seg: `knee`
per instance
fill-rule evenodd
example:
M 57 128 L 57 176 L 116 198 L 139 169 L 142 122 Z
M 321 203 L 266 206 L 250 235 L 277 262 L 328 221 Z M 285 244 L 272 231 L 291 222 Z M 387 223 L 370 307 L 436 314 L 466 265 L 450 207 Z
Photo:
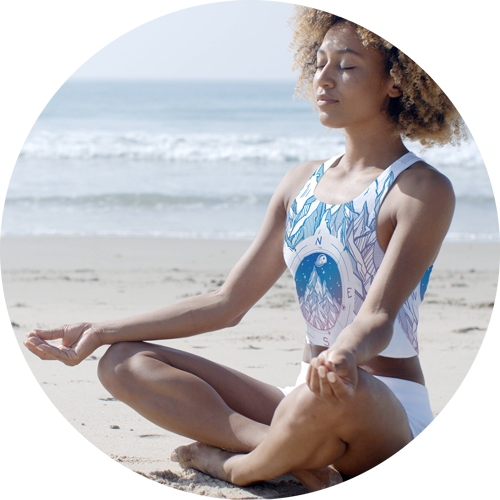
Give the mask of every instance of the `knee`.
M 331 426 L 332 417 L 336 414 L 336 408 L 332 405 L 326 403 L 316 396 L 306 385 L 302 385 L 294 390 L 288 397 L 283 400 L 277 410 L 277 416 L 280 415 L 290 428 L 293 433 L 313 427 L 317 430 L 323 420 Z
M 100 360 L 98 364 L 97 374 L 100 381 L 105 388 L 112 394 L 120 399 L 120 395 L 129 384 L 132 366 L 130 361 L 137 353 L 137 342 L 119 342 L 110 346 Z

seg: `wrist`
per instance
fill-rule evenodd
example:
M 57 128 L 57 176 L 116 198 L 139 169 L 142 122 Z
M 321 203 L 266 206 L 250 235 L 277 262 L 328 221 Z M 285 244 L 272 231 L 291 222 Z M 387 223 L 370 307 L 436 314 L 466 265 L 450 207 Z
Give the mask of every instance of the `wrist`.
M 355 342 L 355 338 L 351 335 L 347 334 L 340 337 L 337 340 L 328 350 L 330 352 L 336 352 L 343 355 L 347 357 L 353 356 L 357 360 L 359 349 L 359 345 Z M 348 330 L 348 326 L 344 331 Z
M 110 342 L 106 340 L 106 335 L 107 329 L 104 323 L 92 323 L 90 325 L 89 332 L 92 336 L 95 343 L 98 347 L 108 344 L 110 344 Z
M 354 351 L 348 348 L 342 346 L 332 345 L 328 350 L 323 353 L 325 362 L 333 366 L 338 365 L 342 365 L 347 364 L 353 366 L 358 366 L 356 355 Z

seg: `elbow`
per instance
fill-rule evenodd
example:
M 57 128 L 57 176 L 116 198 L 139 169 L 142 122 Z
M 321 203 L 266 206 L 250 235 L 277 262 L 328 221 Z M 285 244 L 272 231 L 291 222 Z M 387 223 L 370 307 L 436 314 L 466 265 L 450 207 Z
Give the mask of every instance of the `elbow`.
M 227 327 L 234 327 L 238 325 L 246 314 L 246 312 L 245 312 L 241 314 L 228 320 L 226 326 Z
M 222 312 L 221 317 L 221 328 L 228 328 L 237 326 L 241 321 L 248 311 L 249 310 L 242 310 L 235 305 L 233 300 L 231 300 L 231 296 L 225 293 L 223 287 L 222 287 L 210 293 L 216 298 L 219 303 Z

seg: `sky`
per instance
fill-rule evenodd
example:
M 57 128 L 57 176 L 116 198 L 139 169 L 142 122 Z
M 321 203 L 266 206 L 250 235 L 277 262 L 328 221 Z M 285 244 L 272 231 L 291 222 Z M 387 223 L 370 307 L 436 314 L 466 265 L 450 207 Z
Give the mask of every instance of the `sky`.
M 36 56 L 53 79 L 60 83 L 73 73 L 72 78 L 88 79 L 131 78 L 162 79 L 228 79 L 289 80 L 295 78 L 291 69 L 292 53 L 287 49 L 292 35 L 286 21 L 291 15 L 293 2 L 289 0 L 275 0 L 268 2 L 257 0 L 223 0 L 145 1 L 133 8 L 134 2 L 117 3 L 108 1 L 100 4 L 84 4 L 72 0 L 58 8 L 59 2 L 42 2 L 53 14 L 49 15 L 37 7 L 41 2 L 23 10 L 14 5 L 4 4 L 5 12 L 13 12 L 3 16 L 5 24 L 17 33 L 24 47 Z
M 292 54 L 288 47 L 291 40 L 291 31 L 287 24 L 295 2 L 291 0 L 43 0 L 3 0 L 0 18 L 6 26 L 16 32 L 22 45 L 32 53 L 51 79 L 60 85 L 68 77 L 83 79 L 202 79 L 206 80 L 223 79 L 292 80 L 295 76 L 291 69 Z M 368 0 L 339 1 L 337 5 L 381 5 L 380 1 Z M 440 5 L 465 5 L 472 2 L 441 0 Z M 409 5 L 410 2 L 384 0 L 383 5 Z M 433 0 L 412 1 L 412 5 L 433 5 Z M 498 5 L 497 0 L 484 0 L 474 5 Z M 301 3 L 319 5 L 316 1 L 305 0 Z M 318 2 L 330 6 L 336 2 Z

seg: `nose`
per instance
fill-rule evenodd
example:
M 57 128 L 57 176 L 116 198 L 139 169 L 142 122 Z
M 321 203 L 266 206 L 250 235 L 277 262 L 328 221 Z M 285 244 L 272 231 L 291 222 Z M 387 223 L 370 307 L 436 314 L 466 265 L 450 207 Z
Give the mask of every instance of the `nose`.
M 335 83 L 328 64 L 322 67 L 317 70 L 315 76 L 314 80 L 315 80 L 318 87 L 323 88 L 333 88 L 335 85 Z

